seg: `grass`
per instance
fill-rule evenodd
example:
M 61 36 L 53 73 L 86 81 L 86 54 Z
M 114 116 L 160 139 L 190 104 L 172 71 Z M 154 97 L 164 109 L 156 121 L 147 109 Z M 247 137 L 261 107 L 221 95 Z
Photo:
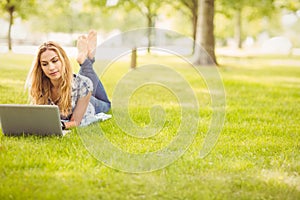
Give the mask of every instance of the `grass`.
M 110 142 L 124 151 L 134 153 L 143 153 L 159 151 L 175 139 L 180 120 L 180 106 L 172 91 L 160 85 L 146 85 L 137 89 L 130 98 L 129 113 L 135 123 L 142 127 L 152 122 L 149 116 L 149 107 L 159 103 L 165 110 L 165 123 L 163 128 L 157 135 L 147 138 L 138 138 L 130 136 L 116 124 L 115 118 L 86 128 L 74 130 L 64 137 L 6 137 L 0 132 L 0 199 L 300 199 L 300 127 L 299 123 L 300 119 L 300 59 L 296 57 L 290 58 L 291 64 L 274 62 L 273 58 L 239 58 L 219 57 L 220 71 L 226 92 L 226 118 L 224 126 L 214 150 L 202 160 L 198 157 L 211 118 L 210 97 L 205 84 L 190 66 L 174 57 L 159 58 L 144 56 L 137 61 L 141 64 L 156 63 L 170 66 L 188 80 L 190 86 L 195 92 L 200 108 L 198 112 L 201 117 L 195 138 L 184 155 L 170 165 L 162 169 L 147 173 L 125 173 L 109 167 L 97 159 L 97 155 L 88 152 L 94 149 L 85 147 L 84 139 L 97 138 L 92 130 L 96 128 L 101 128 Z M 0 103 L 27 103 L 27 94 L 23 89 L 26 76 L 32 61 L 32 56 L 9 54 L 0 54 Z M 111 98 L 118 81 L 128 72 L 128 63 L 124 61 L 114 62 L 102 78 Z M 161 76 L 177 87 L 178 82 L 160 71 L 151 71 L 146 76 Z M 176 91 L 183 95 L 186 88 L 179 86 Z M 118 112 L 118 106 L 113 100 L 113 105 Z M 91 144 L 98 145 L 96 140 Z

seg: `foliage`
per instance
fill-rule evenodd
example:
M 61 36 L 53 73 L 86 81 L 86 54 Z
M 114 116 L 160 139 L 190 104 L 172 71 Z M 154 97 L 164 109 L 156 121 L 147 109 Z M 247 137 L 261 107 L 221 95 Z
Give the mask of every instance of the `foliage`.
M 162 1 L 158 0 L 146 0 L 142 1 L 136 0 L 121 0 L 118 5 L 122 5 L 126 6 L 128 10 L 130 10 L 135 9 L 139 11 L 146 20 L 147 24 L 144 25 L 149 28 L 155 27 L 156 22 L 158 14 L 158 11 L 161 7 L 163 3 Z M 147 49 L 148 53 L 150 53 L 150 49 L 153 43 L 152 39 L 154 34 L 151 29 L 149 29 L 147 35 L 148 41 L 148 45 Z
M 274 4 L 274 0 L 262 0 L 264 1 L 258 0 L 216 0 L 216 2 L 219 6 L 217 11 L 224 14 L 224 15 L 229 17 L 233 17 L 236 10 L 240 10 L 247 7 L 252 8 L 252 12 L 245 16 L 246 18 L 250 20 L 254 18 L 259 18 L 263 16 L 270 16 L 274 10 L 275 9 Z
M 274 5 L 274 0 L 263 0 L 265 1 L 257 0 L 241 0 L 237 1 L 227 0 L 217 0 L 216 7 L 217 15 L 222 15 L 226 17 L 225 19 L 220 16 L 216 18 L 222 18 L 223 21 L 228 21 L 232 23 L 229 24 L 230 28 L 224 27 L 217 27 L 217 37 L 228 38 L 228 36 L 235 37 L 240 40 L 243 40 L 248 36 L 256 37 L 259 34 L 266 30 L 264 27 L 266 25 L 265 21 L 269 21 L 277 12 L 276 8 Z M 230 30 L 226 33 L 225 29 Z M 239 19 L 240 23 L 236 24 Z M 239 35 L 234 35 L 238 33 Z M 240 42 L 242 41 L 235 41 Z
M 298 0 L 273 0 L 275 1 L 274 3 L 275 7 L 278 7 L 280 9 L 286 9 L 290 11 L 295 12 L 299 10 L 300 6 L 300 1 Z
M 160 7 L 161 7 L 162 1 L 158 0 L 147 0 L 143 1 L 133 0 L 123 0 L 122 2 L 121 0 L 119 4 L 122 6 L 123 5 L 128 5 L 128 9 L 136 9 L 142 14 L 147 17 L 151 18 L 155 18 Z
M 132 28 L 136 28 L 136 26 L 140 26 L 145 22 L 142 20 L 135 20 L 140 18 L 140 14 L 134 11 L 129 14 L 120 6 L 116 12 L 116 7 L 105 7 L 104 1 L 100 1 L 86 0 L 82 1 L 78 0 L 60 1 L 61 0 L 44 1 L 40 0 L 39 4 L 41 8 L 39 14 L 35 17 L 31 19 L 32 29 L 37 32 L 65 32 L 69 33 L 80 32 L 85 32 L 91 28 L 96 29 L 102 30 L 106 32 L 112 31 L 116 29 L 119 29 L 123 31 Z M 123 20 L 126 15 L 126 24 Z M 48 12 L 43 12 L 43 10 L 47 10 Z
M 38 5 L 39 3 L 39 12 L 36 17 L 32 19 L 34 25 L 34 29 L 44 32 L 52 32 L 50 31 L 59 32 L 67 32 L 71 33 L 81 28 L 81 27 L 86 28 L 86 23 L 88 23 L 88 19 L 87 19 L 89 15 L 82 16 L 78 15 L 82 5 L 79 1 L 75 0 L 65 0 L 67 1 L 55 0 L 47 1 L 39 0 Z M 80 27 L 79 25 L 81 21 L 82 25 Z M 79 17 L 82 19 L 79 21 Z
M 10 12 L 9 11 L 9 10 L 13 10 L 15 15 L 14 18 L 19 17 L 23 19 L 28 19 L 29 16 L 33 14 L 35 14 L 36 8 L 35 6 L 36 0 L 0 0 L 0 9 L 6 13 Z

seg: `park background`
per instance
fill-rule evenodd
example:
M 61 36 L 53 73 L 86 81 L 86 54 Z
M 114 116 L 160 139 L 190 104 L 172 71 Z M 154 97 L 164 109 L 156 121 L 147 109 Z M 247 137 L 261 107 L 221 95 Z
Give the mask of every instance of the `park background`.
M 169 42 L 180 46 L 185 56 L 195 57 L 196 62 L 200 52 L 195 48 L 193 41 L 206 49 L 212 59 L 216 61 L 226 91 L 226 120 L 215 147 L 207 157 L 200 159 L 198 153 L 201 149 L 211 115 L 209 96 L 200 93 L 197 100 L 202 101 L 203 111 L 199 112 L 202 117 L 195 140 L 185 154 L 171 165 L 157 171 L 139 174 L 124 173 L 106 166 L 87 152 L 77 131 L 62 138 L 50 138 L 28 137 L 13 138 L 0 136 L 0 199 L 234 199 L 300 199 L 300 145 L 299 127 L 300 95 L 299 91 L 300 79 L 300 0 L 214 0 L 205 1 L 191 0 L 162 1 L 156 0 L 102 0 L 63 0 L 0 0 L 0 103 L 27 103 L 27 95 L 24 91 L 25 80 L 38 46 L 44 41 L 53 40 L 62 44 L 72 59 L 76 56 L 76 40 L 78 36 L 92 28 L 97 30 L 99 44 L 115 36 L 127 31 L 148 27 L 162 28 L 175 31 L 184 37 L 171 38 L 167 35 L 160 36 L 167 46 Z M 111 121 L 101 124 L 104 130 L 113 130 L 113 134 L 108 133 L 107 137 L 127 151 L 141 153 L 158 150 L 168 144 L 174 136 L 174 127 L 169 124 L 169 131 L 144 141 L 136 140 L 124 135 Z M 132 117 L 141 124 L 149 121 L 147 105 L 154 102 L 163 104 L 170 112 L 167 119 L 175 124 L 179 124 L 177 108 L 167 102 L 175 100 L 161 88 L 149 89 L 140 94 L 140 98 L 133 99 L 132 110 L 140 115 Z M 161 62 L 188 77 L 194 90 L 201 91 L 207 89 L 186 63 L 171 56 L 157 55 L 155 51 L 138 52 L 137 66 L 154 62 Z M 130 59 L 122 59 L 102 78 L 110 96 L 118 77 L 124 76 L 130 67 Z M 111 45 L 111 50 L 123 47 L 122 39 Z M 156 39 L 149 43 L 149 38 L 145 35 L 145 45 L 154 46 Z M 155 95 L 167 97 L 160 100 L 150 100 Z M 201 63 L 198 58 L 199 66 L 213 63 Z M 157 72 L 153 72 L 148 75 L 157 76 Z
M 179 33 L 196 41 L 197 32 L 199 32 L 207 26 L 205 24 L 202 29 L 198 18 L 201 18 L 200 7 L 197 0 L 159 1 L 150 0 L 144 1 L 119 1 L 115 0 L 107 1 L 88 0 L 82 1 L 77 0 L 59 1 L 53 0 L 47 1 L 29 0 L 31 1 L 2 0 L 1 5 L 2 11 L 0 17 L 1 26 L 0 35 L 1 52 L 5 52 L 15 46 L 15 52 L 19 50 L 18 46 L 28 47 L 34 45 L 38 45 L 47 40 L 55 40 L 66 46 L 74 46 L 78 35 L 86 32 L 86 30 L 93 28 L 99 31 L 99 43 L 116 34 L 138 28 L 152 27 L 168 29 Z M 299 54 L 300 40 L 298 35 L 299 31 L 299 19 L 300 13 L 298 0 L 292 0 L 236 1 L 219 0 L 214 3 L 214 31 L 215 45 L 220 53 L 227 53 L 221 48 L 239 49 L 248 50 L 253 53 L 270 53 Z M 178 43 L 189 45 L 189 41 L 181 41 L 178 37 Z

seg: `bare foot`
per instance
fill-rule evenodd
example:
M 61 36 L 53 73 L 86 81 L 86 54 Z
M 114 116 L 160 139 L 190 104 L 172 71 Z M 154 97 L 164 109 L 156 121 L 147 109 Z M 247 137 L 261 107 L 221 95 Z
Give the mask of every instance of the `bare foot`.
M 88 44 L 87 46 L 88 42 L 87 37 L 84 35 L 80 36 L 79 35 L 77 42 L 77 47 L 78 51 L 77 62 L 80 64 L 82 64 L 85 60 L 87 58 L 88 52 Z
M 93 59 L 95 56 L 97 44 L 97 32 L 94 30 L 90 30 L 87 37 L 88 49 L 88 57 L 91 59 Z

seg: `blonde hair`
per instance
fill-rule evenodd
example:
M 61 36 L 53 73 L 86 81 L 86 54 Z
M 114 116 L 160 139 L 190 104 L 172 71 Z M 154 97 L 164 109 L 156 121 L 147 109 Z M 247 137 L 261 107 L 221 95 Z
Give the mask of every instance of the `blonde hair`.
M 52 85 L 49 78 L 43 72 L 40 60 L 41 58 L 41 54 L 48 50 L 53 51 L 57 54 L 62 64 L 62 68 L 61 79 L 59 87 L 60 95 L 59 101 L 55 104 L 60 108 L 60 113 L 64 116 L 71 114 L 72 110 L 71 100 L 72 80 L 73 74 L 72 69 L 69 58 L 68 58 L 66 53 L 60 45 L 54 42 L 50 41 L 43 44 L 39 47 L 38 52 L 35 59 L 33 63 L 33 67 L 29 76 L 31 81 L 29 91 L 30 96 L 33 104 L 44 105 L 49 104 L 49 99 L 51 96 L 51 89 Z

